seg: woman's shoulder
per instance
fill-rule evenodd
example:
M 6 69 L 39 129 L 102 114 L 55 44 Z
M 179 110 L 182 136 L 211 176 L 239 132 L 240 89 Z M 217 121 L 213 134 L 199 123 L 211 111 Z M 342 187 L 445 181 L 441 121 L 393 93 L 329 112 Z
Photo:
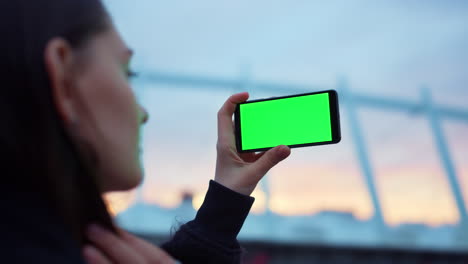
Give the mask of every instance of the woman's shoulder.
M 0 212 L 2 212 L 0 219 L 0 233 L 2 237 L 0 240 L 0 252 L 2 263 L 70 263 L 83 264 L 85 263 L 81 256 L 80 249 L 66 230 L 65 227 L 53 213 L 43 200 L 28 193 L 14 192 L 5 192 L 0 195 Z

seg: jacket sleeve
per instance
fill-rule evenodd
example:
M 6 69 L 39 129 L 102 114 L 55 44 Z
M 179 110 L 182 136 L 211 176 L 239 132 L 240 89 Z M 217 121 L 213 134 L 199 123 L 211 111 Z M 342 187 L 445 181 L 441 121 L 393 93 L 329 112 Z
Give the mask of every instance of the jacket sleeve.
M 241 259 L 242 250 L 237 240 L 237 236 L 247 216 L 254 201 L 253 197 L 240 194 L 212 180 L 210 180 L 209 187 L 204 202 L 198 211 L 195 219 L 183 225 L 175 234 L 172 239 L 160 246 L 175 258 L 184 264 L 199 263 L 220 263 L 236 264 L 240 263 Z

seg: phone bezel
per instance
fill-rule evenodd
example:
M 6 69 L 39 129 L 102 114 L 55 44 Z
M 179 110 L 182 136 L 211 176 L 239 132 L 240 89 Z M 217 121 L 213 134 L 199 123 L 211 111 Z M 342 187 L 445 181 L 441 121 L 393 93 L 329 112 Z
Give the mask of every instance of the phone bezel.
M 307 143 L 302 144 L 288 145 L 290 148 L 294 148 L 310 146 L 322 145 L 335 144 L 341 141 L 340 120 L 339 110 L 338 95 L 336 90 L 326 90 L 322 91 L 305 93 L 262 99 L 258 99 L 244 102 L 237 105 L 234 114 L 235 134 L 236 146 L 238 153 L 257 152 L 265 151 L 273 147 L 244 150 L 242 148 L 241 130 L 240 119 L 240 104 L 246 104 L 273 100 L 284 99 L 294 97 L 307 96 L 316 94 L 329 93 L 330 118 L 332 131 L 332 141 L 317 142 Z

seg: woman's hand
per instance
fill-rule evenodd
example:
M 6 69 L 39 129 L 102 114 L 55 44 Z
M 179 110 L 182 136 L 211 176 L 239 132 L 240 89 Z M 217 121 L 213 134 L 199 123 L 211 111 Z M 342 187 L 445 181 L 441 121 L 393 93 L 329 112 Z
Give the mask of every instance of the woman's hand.
M 246 101 L 249 96 L 247 92 L 231 95 L 218 112 L 218 130 L 217 153 L 217 159 L 215 177 L 215 181 L 233 190 L 245 195 L 250 195 L 253 191 L 260 180 L 272 167 L 290 155 L 290 150 L 286 145 L 279 146 L 262 153 L 245 153 L 239 154 L 236 149 L 235 141 L 234 128 L 232 117 L 237 104 Z
M 102 228 L 97 225 L 92 225 L 88 228 L 87 235 L 88 238 L 94 245 L 86 245 L 83 249 L 83 255 L 88 264 L 112 264 L 116 263 L 121 264 L 174 264 L 178 263 L 165 252 L 161 249 L 123 230 L 119 230 L 120 235 L 118 236 L 111 232 Z

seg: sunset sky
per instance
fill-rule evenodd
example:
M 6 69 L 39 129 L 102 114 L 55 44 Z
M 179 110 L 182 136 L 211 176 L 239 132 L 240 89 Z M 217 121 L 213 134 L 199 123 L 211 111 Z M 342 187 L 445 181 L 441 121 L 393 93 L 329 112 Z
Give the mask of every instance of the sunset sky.
M 123 37 L 134 51 L 133 69 L 143 74 L 150 72 L 171 72 L 237 79 L 242 76 L 242 70 L 249 69 L 253 80 L 336 88 L 338 78 L 347 78 L 352 90 L 367 94 L 421 101 L 420 89 L 422 85 L 430 88 L 437 103 L 468 110 L 468 1 L 370 1 L 358 0 L 354 1 L 204 0 L 196 1 L 106 0 L 107 5 Z M 180 201 L 182 191 L 195 193 L 195 204 L 199 204 L 214 173 L 216 132 L 216 113 L 226 98 L 234 91 L 224 88 L 206 90 L 189 87 L 183 88 L 135 80 L 134 86 L 139 99 L 149 112 L 150 119 L 144 130 L 144 165 L 146 174 L 142 192 L 144 201 L 168 207 L 176 206 Z M 404 222 L 422 222 L 434 225 L 457 222 L 458 214 L 433 139 L 427 119 L 421 115 L 364 108 L 358 113 L 366 139 L 385 220 L 392 225 Z M 273 212 L 284 214 L 308 214 L 324 210 L 343 210 L 353 212 L 358 218 L 367 219 L 374 213 L 356 155 L 344 109 L 341 109 L 343 141 L 336 145 L 294 149 L 291 156 L 267 175 L 271 194 L 270 208 Z M 446 120 L 442 124 L 465 198 L 468 203 L 468 120 L 461 122 Z M 136 200 L 135 191 L 112 196 L 116 207 L 124 208 Z M 253 211 L 259 213 L 265 210 L 265 195 L 260 187 L 254 194 L 257 198 Z M 252 99 L 280 95 L 251 91 Z

